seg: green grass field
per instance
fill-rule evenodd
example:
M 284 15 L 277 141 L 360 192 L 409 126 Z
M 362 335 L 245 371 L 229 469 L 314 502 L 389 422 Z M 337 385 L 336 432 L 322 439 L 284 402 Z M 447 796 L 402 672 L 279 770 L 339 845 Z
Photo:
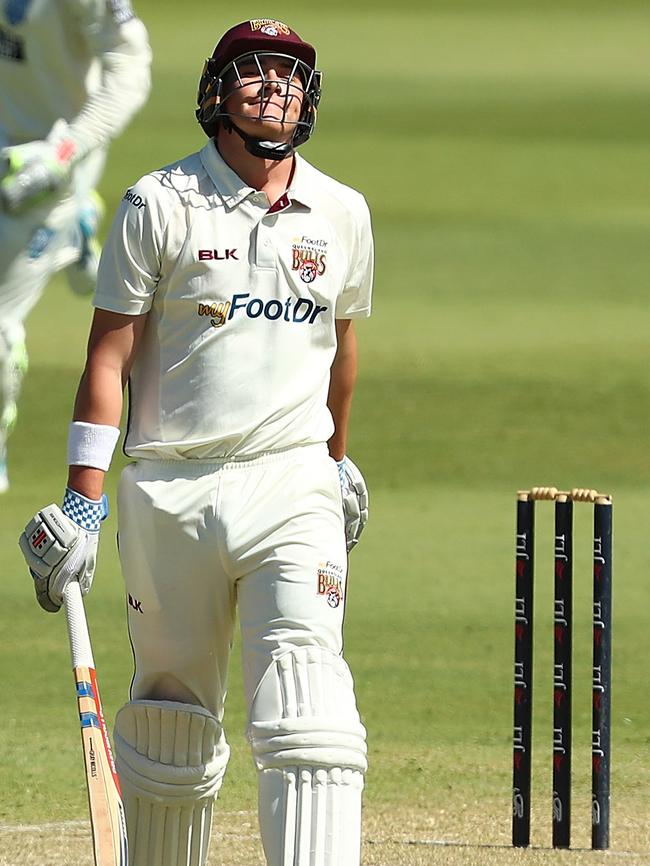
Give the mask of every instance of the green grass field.
M 370 864 L 650 863 L 650 695 L 647 682 L 650 551 L 646 546 L 650 487 L 650 316 L 648 311 L 650 207 L 650 58 L 646 47 L 650 12 L 642 2 L 499 2 L 332 2 L 317 11 L 282 1 L 269 11 L 245 1 L 234 15 L 205 2 L 188 3 L 181 23 L 174 6 L 142 1 L 135 5 L 149 27 L 155 55 L 153 95 L 144 111 L 113 147 L 101 188 L 110 212 L 137 176 L 203 144 L 192 113 L 200 67 L 222 30 L 248 15 L 279 15 L 317 44 L 325 88 L 316 135 L 303 154 L 326 171 L 366 192 L 373 211 L 377 250 L 375 313 L 359 330 L 362 354 L 350 449 L 372 488 L 371 522 L 353 557 L 345 645 L 370 743 L 363 863 Z M 29 322 L 31 367 L 11 448 L 12 490 L 0 500 L 0 571 L 3 581 L 0 723 L 0 864 L 90 864 L 85 791 L 64 621 L 39 611 L 17 547 L 18 535 L 37 507 L 60 498 L 66 475 L 64 448 L 72 401 L 84 355 L 90 308 L 55 280 Z M 539 507 L 533 852 L 509 851 L 515 490 L 536 484 L 598 487 L 614 494 L 615 544 L 612 854 L 549 852 L 552 665 L 552 509 Z M 255 773 L 242 735 L 245 722 L 237 654 L 226 720 L 233 756 L 220 799 L 211 864 L 262 865 L 257 839 Z M 126 698 L 131 666 L 112 514 L 104 528 L 99 569 L 87 605 L 108 721 Z M 589 845 L 590 651 L 590 508 L 576 507 L 576 568 L 574 846 Z M 114 492 L 120 460 L 110 472 L 108 493 Z

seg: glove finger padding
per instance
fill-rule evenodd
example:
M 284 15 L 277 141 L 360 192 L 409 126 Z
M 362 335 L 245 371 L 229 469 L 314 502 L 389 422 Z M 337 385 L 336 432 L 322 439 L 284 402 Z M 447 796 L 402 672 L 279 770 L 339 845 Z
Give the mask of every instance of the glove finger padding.
M 2 152 L 3 176 L 0 182 L 0 202 L 5 210 L 12 213 L 18 213 L 31 206 L 37 205 L 62 186 L 69 180 L 76 151 L 76 144 L 70 135 L 67 123 L 63 120 L 58 120 L 52 128 L 47 139 L 4 148 Z
M 368 519 L 369 500 L 367 486 L 360 470 L 347 455 L 339 464 L 339 476 L 340 476 L 347 549 L 349 553 L 358 542 Z
M 99 532 L 87 532 L 66 516 L 57 505 L 51 504 L 37 513 L 27 525 L 19 540 L 19 545 L 33 578 L 38 603 L 47 611 L 56 612 L 61 606 L 65 588 L 71 580 L 78 580 L 83 594 L 89 591 L 93 579 Z

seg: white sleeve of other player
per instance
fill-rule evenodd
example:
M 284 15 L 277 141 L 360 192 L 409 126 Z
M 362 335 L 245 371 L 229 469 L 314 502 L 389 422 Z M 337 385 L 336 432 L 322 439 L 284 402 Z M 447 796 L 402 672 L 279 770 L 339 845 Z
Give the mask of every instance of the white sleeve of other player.
M 374 263 L 374 247 L 370 214 L 368 206 L 363 196 L 359 195 L 359 206 L 355 214 L 351 234 L 349 270 L 344 288 L 337 300 L 335 315 L 337 319 L 361 318 L 370 316 Z
M 101 70 L 98 84 L 90 89 L 88 98 L 82 110 L 70 123 L 70 129 L 79 147 L 81 155 L 117 136 L 146 101 L 151 88 L 151 51 L 146 27 L 134 14 L 128 0 L 72 0 L 74 14 L 78 17 L 81 30 L 91 50 L 99 62 Z
M 158 181 L 147 175 L 126 192 L 116 214 L 104 246 L 100 262 L 93 305 L 98 308 L 128 315 L 140 315 L 149 311 L 160 278 L 162 253 L 165 232 L 156 193 Z

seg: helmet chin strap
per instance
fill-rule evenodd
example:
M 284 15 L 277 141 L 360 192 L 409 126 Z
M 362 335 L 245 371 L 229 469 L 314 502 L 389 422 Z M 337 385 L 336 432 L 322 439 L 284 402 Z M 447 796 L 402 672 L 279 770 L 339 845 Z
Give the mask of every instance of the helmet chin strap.
M 234 123 L 230 117 L 225 116 L 223 117 L 225 129 L 234 130 L 237 134 L 244 142 L 246 150 L 253 155 L 260 158 L 281 161 L 290 156 L 294 153 L 293 145 L 289 142 L 279 142 L 269 141 L 254 137 L 245 133 Z

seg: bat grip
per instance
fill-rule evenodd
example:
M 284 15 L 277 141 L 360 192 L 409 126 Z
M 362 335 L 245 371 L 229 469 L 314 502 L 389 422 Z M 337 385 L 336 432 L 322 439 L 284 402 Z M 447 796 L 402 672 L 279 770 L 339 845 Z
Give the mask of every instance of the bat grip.
M 77 581 L 70 581 L 64 591 L 64 604 L 66 615 L 71 654 L 72 665 L 73 669 L 81 666 L 91 668 L 95 667 L 80 586 Z

